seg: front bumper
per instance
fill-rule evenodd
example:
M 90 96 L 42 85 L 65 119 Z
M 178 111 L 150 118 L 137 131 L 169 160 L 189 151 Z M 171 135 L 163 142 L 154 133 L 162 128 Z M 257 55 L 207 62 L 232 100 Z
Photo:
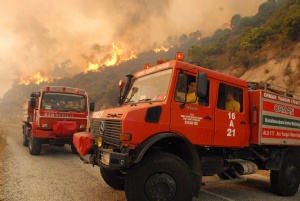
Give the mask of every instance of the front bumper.
M 128 153 L 122 153 L 116 152 L 112 149 L 106 149 L 100 148 L 99 152 L 98 153 L 98 163 L 100 167 L 111 169 L 119 169 L 128 168 L 130 164 L 130 157 Z

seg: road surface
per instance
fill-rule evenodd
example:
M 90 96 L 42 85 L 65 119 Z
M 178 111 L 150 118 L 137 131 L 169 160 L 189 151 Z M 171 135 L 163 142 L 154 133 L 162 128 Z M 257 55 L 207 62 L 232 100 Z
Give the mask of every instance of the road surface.
M 72 154 L 69 146 L 60 147 L 43 145 L 42 151 L 39 156 L 31 156 L 28 151 L 28 147 L 23 147 L 22 142 L 21 125 L 5 125 L 6 131 L 5 133 L 6 145 L 0 156 L 0 166 L 2 166 L 2 174 L 0 170 L 0 201 L 23 200 L 29 201 L 60 200 L 65 200 L 80 201 L 84 200 L 95 201 L 126 201 L 125 194 L 123 191 L 118 191 L 111 188 L 102 180 L 98 167 L 92 167 L 92 165 L 85 164 L 76 156 Z M 300 201 L 300 189 L 294 197 L 280 197 L 273 194 L 270 187 L 269 181 L 268 172 L 262 172 L 258 174 L 247 176 L 247 181 L 242 183 L 231 183 L 202 186 L 198 199 L 192 201 L 204 200 L 215 201 L 243 201 L 250 200 L 281 201 L 283 200 L 290 201 Z M 217 177 L 204 177 L 204 181 L 214 181 L 218 179 Z

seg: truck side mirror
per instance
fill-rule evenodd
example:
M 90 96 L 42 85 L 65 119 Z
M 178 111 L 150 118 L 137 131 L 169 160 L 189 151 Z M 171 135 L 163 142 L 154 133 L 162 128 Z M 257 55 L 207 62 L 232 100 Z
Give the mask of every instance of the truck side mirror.
M 207 95 L 207 73 L 198 73 L 196 79 L 196 96 L 201 98 L 202 97 L 206 97 Z
M 31 99 L 30 97 L 30 108 L 35 108 L 36 104 L 36 99 L 32 97 Z
M 94 111 L 94 105 L 95 105 L 93 101 L 92 104 L 91 102 L 89 108 L 90 106 L 89 110 L 91 111 Z
M 138 92 L 138 88 L 137 87 L 133 87 L 132 89 L 132 93 L 133 95 L 137 93 Z

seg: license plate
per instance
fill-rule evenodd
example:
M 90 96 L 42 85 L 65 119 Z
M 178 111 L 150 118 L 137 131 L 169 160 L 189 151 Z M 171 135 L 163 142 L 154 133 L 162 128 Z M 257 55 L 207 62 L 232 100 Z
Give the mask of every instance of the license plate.
M 103 164 L 108 166 L 110 161 L 110 154 L 105 152 L 104 151 L 101 155 L 101 161 Z

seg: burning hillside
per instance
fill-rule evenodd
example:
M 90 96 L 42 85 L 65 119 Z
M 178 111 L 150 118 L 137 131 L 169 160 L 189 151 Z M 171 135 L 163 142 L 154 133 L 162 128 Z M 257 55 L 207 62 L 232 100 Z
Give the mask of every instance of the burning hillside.
M 95 62 L 91 61 L 87 61 L 89 66 L 87 70 L 84 71 L 86 72 L 91 71 L 95 72 L 99 71 L 99 67 L 117 66 L 119 64 L 132 59 L 137 58 L 137 54 L 136 51 L 126 51 L 119 47 L 113 43 L 112 44 L 112 54 L 109 54 L 102 59 Z
M 19 84 L 22 84 L 27 85 L 31 83 L 40 84 L 38 83 L 45 82 L 52 82 L 54 78 L 41 75 L 41 72 L 39 72 L 35 73 L 32 77 L 26 76 L 22 76 L 21 75 Z M 58 79 L 60 78 L 55 78 Z
M 137 58 L 137 54 L 138 54 L 136 50 L 128 50 L 120 45 L 116 46 L 113 42 L 111 48 L 111 53 L 106 53 L 104 56 L 100 54 L 98 56 L 96 53 L 90 54 L 93 56 L 85 56 L 84 58 L 86 62 L 86 64 L 83 68 L 82 72 L 86 73 L 90 71 L 93 72 L 99 72 L 101 68 L 111 67 L 116 66 L 124 62 Z M 19 84 L 26 85 L 33 83 L 38 84 L 42 82 L 51 82 L 55 79 L 60 79 L 61 77 L 46 75 L 44 75 L 48 73 L 43 72 L 43 73 L 39 71 L 32 76 L 26 75 L 27 76 L 22 75 L 19 79 L 20 79 Z M 168 50 L 174 46 L 167 47 L 161 46 L 151 49 L 156 53 L 158 53 L 162 51 L 165 52 L 170 51 Z
M 99 59 L 92 58 L 94 59 L 85 58 L 88 67 L 84 67 L 82 68 L 86 69 L 81 71 L 86 73 L 89 71 L 98 72 L 100 67 L 106 67 L 115 66 L 119 65 L 119 64 L 132 59 L 137 58 L 137 54 L 136 51 L 131 50 L 133 51 L 124 50 L 113 43 L 112 44 L 112 50 L 111 54 L 106 54 L 103 58 Z M 44 75 L 47 73 L 43 72 L 43 73 L 39 71 L 32 76 L 28 75 L 21 75 L 19 78 L 19 84 L 26 85 L 33 83 L 38 84 L 42 82 L 51 82 L 55 79 L 60 79 L 61 77 L 54 76 L 48 75 Z
M 157 53 L 162 51 L 166 52 L 171 48 L 174 46 L 169 47 L 165 47 L 161 46 L 157 48 L 154 48 L 153 51 Z

